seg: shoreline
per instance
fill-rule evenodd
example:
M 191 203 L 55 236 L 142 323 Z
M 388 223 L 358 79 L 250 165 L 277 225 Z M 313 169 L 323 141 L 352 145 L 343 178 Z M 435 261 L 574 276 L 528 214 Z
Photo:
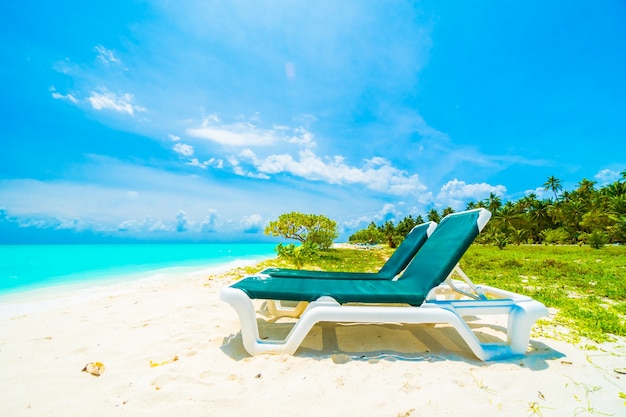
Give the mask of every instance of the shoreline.
M 237 244 L 228 245 L 207 243 L 191 244 L 160 244 L 153 244 L 79 245 L 0 245 L 0 294 L 33 290 L 67 284 L 88 285 L 92 282 L 98 283 L 123 278 L 134 279 L 160 271 L 167 271 L 173 268 L 201 269 L 244 259 L 267 259 L 275 256 L 272 244 L 259 243 Z
M 204 265 L 162 268 L 133 273 L 117 275 L 104 275 L 100 278 L 81 281 L 71 281 L 48 285 L 18 288 L 0 293 L 0 319 L 60 305 L 64 302 L 74 304 L 98 298 L 122 294 L 138 290 L 147 285 L 156 285 L 170 280 L 197 279 L 208 275 L 225 274 L 229 271 L 248 266 L 254 266 L 262 261 L 257 259 L 237 259 L 228 262 L 208 266 Z
M 61 291 L 50 292 L 48 302 L 39 308 L 0 318 L 0 385 L 13 388 L 0 391 L 0 414 L 17 417 L 35 415 L 58 416 L 168 416 L 174 413 L 189 416 L 272 416 L 283 412 L 307 417 L 320 415 L 414 417 L 422 415 L 506 416 L 535 415 L 551 416 L 604 414 L 622 415 L 626 409 L 621 393 L 626 390 L 626 344 L 626 340 L 583 347 L 532 334 L 529 350 L 524 358 L 483 363 L 476 359 L 454 333 L 442 326 L 348 325 L 325 323 L 314 327 L 295 355 L 263 355 L 250 357 L 242 347 L 238 318 L 232 308 L 218 299 L 219 290 L 233 282 L 235 266 L 190 274 L 172 275 L 169 279 L 126 282 L 100 288 L 90 297 L 77 297 L 69 304 Z M 101 362 L 105 368 L 100 377 L 81 371 L 89 362 Z M 489 331 L 499 331 L 499 323 L 490 319 Z M 33 306 L 46 300 L 31 299 Z

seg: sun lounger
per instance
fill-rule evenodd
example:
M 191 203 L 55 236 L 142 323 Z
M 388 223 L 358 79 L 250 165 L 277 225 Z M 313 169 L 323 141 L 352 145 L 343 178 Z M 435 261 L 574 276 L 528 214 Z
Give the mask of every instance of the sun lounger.
M 247 277 L 222 290 L 219 297 L 235 309 L 239 316 L 244 347 L 250 354 L 269 353 L 294 353 L 310 329 L 318 322 L 361 323 L 411 323 L 448 324 L 455 328 L 475 355 L 483 361 L 523 355 L 527 349 L 531 328 L 537 319 L 548 313 L 544 305 L 525 296 L 490 287 L 471 285 L 452 280 L 451 275 L 458 272 L 457 263 L 492 215 L 484 208 L 446 215 L 397 280 L 274 278 L 264 275 Z M 284 340 L 262 340 L 259 336 L 253 299 L 310 302 Z M 507 339 L 500 343 L 482 343 L 462 316 L 508 314 Z
M 287 269 L 279 268 L 268 268 L 255 275 L 260 276 L 266 275 L 271 277 L 288 278 L 329 279 L 356 279 L 389 280 L 397 278 L 399 274 L 403 271 L 423 245 L 426 240 L 436 228 L 437 224 L 431 221 L 415 226 L 409 233 L 397 249 L 379 271 L 375 273 L 320 271 Z M 271 315 L 278 317 L 299 317 L 302 313 L 309 303 L 304 301 L 291 305 L 284 304 L 279 300 L 267 300 L 267 307 Z
M 372 273 L 344 272 L 303 270 L 277 268 L 267 268 L 259 273 L 264 274 L 274 277 L 299 278 L 316 278 L 347 279 L 392 279 L 402 272 L 422 246 L 426 240 L 436 228 L 436 222 L 427 222 L 416 226 L 410 231 L 402 242 L 396 249 L 392 255 L 378 272 Z

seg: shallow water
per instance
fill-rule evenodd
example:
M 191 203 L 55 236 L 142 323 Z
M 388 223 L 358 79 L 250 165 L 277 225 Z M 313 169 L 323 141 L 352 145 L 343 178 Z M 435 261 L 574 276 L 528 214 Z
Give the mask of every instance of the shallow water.
M 4 293 L 66 284 L 85 283 L 91 281 L 113 279 L 122 275 L 137 275 L 156 270 L 177 267 L 211 267 L 245 259 L 266 259 L 275 256 L 273 244 L 115 244 L 93 245 L 0 245 L 0 293 Z

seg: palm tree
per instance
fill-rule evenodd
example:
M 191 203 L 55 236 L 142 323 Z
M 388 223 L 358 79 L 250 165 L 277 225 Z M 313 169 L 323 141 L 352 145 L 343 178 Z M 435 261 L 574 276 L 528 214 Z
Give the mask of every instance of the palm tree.
M 484 243 L 495 243 L 502 247 L 508 242 L 520 243 L 524 241 L 539 242 L 543 239 L 548 240 L 547 235 L 554 232 L 565 234 L 572 239 L 560 239 L 566 242 L 577 238 L 589 244 L 591 234 L 600 234 L 607 237 L 608 242 L 626 243 L 626 170 L 620 172 L 620 179 L 609 184 L 596 188 L 596 181 L 583 178 L 574 190 L 564 190 L 560 179 L 551 175 L 543 185 L 544 191 L 550 191 L 554 194 L 540 198 L 533 192 L 515 201 L 503 203 L 501 197 L 491 192 L 488 198 L 476 201 L 469 201 L 466 206 L 468 210 L 480 207 L 489 209 L 493 214 L 493 219 L 487 226 L 486 233 L 482 233 L 477 239 Z M 395 244 L 400 231 L 408 230 L 413 223 L 423 223 L 422 215 L 414 219 L 409 215 L 394 228 L 393 222 L 388 222 L 378 228 L 390 242 L 390 246 Z M 439 213 L 435 208 L 431 209 L 425 217 L 429 220 L 440 222 L 441 217 L 453 211 L 448 207 Z
M 493 213 L 495 213 L 502 205 L 502 203 L 501 198 L 494 193 L 492 192 L 488 198 L 486 203 L 487 205 L 488 210 L 489 210 Z
M 395 234 L 403 239 L 418 223 L 413 218 L 411 214 L 401 220 L 395 227 Z
M 626 215 L 626 194 L 622 194 L 624 195 L 619 195 L 611 197 L 608 202 L 609 204 L 610 212 L 613 214 Z
M 543 184 L 543 188 L 547 191 L 550 190 L 554 193 L 555 197 L 555 200 L 558 200 L 558 192 L 560 192 L 563 188 L 561 182 L 561 180 L 553 176 L 549 176 L 547 181 Z
M 578 184 L 578 189 L 575 191 L 578 193 L 580 197 L 584 199 L 589 197 L 592 192 L 596 191 L 595 188 L 596 181 L 589 180 L 585 178 L 583 178 Z
M 378 228 L 386 240 L 388 245 L 392 249 L 396 247 L 396 245 L 394 241 L 395 231 L 395 227 L 392 221 L 388 220 L 383 225 Z
M 580 226 L 583 216 L 588 210 L 587 205 L 584 199 L 578 199 L 569 202 L 563 203 L 561 209 L 562 221 L 563 225 L 572 235 L 576 235 L 581 226 Z
M 621 182 L 617 181 L 615 182 L 610 184 L 602 188 L 600 191 L 602 194 L 608 196 L 608 197 L 612 197 L 621 195 L 626 194 L 626 182 Z
M 454 209 L 453 209 L 449 206 L 442 211 L 442 217 L 444 217 L 450 214 L 454 213 Z
M 534 242 L 535 237 L 538 237 L 540 232 L 545 229 L 549 227 L 551 219 L 549 212 L 550 203 L 546 200 L 536 200 L 529 209 L 529 221 L 530 237 Z M 534 230 L 536 233 L 532 234 Z
M 441 219 L 441 217 L 437 211 L 437 210 L 433 208 L 433 209 L 430 210 L 427 216 L 427 218 L 429 221 L 433 221 L 439 223 Z
M 532 202 L 537 200 L 537 194 L 534 192 L 530 192 L 524 197 L 530 202 Z
M 495 227 L 497 227 L 501 232 L 508 233 L 508 230 L 515 229 L 518 224 L 521 217 L 520 213 L 516 209 L 512 202 L 508 202 L 493 214 L 494 216 L 492 221 Z

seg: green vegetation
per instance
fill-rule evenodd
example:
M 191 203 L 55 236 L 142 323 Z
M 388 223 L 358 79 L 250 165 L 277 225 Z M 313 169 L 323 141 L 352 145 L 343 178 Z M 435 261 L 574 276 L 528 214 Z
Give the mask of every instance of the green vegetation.
M 291 212 L 279 216 L 278 220 L 270 222 L 263 232 L 267 235 L 283 237 L 296 240 L 303 244 L 308 244 L 317 246 L 321 250 L 327 250 L 332 244 L 334 239 L 338 238 L 337 223 L 323 215 L 305 214 L 297 212 Z
M 572 330 L 571 337 L 575 339 L 580 336 L 587 337 L 595 341 L 604 341 L 612 334 L 626 336 L 626 246 L 610 246 L 598 251 L 588 247 L 568 246 L 527 246 L 509 247 L 505 252 L 489 246 L 472 245 L 459 264 L 475 283 L 481 283 L 528 295 L 550 307 L 559 309 L 553 324 L 564 325 Z
M 397 247 L 413 227 L 424 222 L 421 216 L 414 218 L 410 215 L 401 220 L 396 226 L 390 220 L 378 227 L 374 222 L 370 223 L 367 228 L 359 231 L 349 237 L 349 242 L 354 243 L 377 244 L 384 243 L 393 249 Z
M 543 185 L 544 190 L 552 192 L 550 198 L 540 199 L 533 192 L 515 202 L 502 203 L 501 198 L 492 193 L 485 201 L 467 203 L 467 209 L 485 207 L 493 213 L 492 219 L 460 262 L 461 266 L 473 281 L 528 295 L 558 311 L 548 327 L 553 333 L 574 341 L 584 336 L 598 342 L 606 340 L 612 335 L 626 336 L 626 245 L 626 176 L 626 171 L 622 171 L 620 180 L 596 190 L 594 181 L 583 179 L 575 190 L 564 192 L 560 180 L 552 176 Z M 388 249 L 330 249 L 331 243 L 337 236 L 336 223 L 323 216 L 305 215 L 294 212 L 282 216 L 266 228 L 265 233 L 299 240 L 302 244 L 299 248 L 292 245 L 276 247 L 280 259 L 264 262 L 261 266 L 314 269 L 333 271 L 376 272 L 414 226 L 425 221 L 422 217 L 406 217 L 395 225 L 390 220 L 379 226 L 373 223 L 348 238 L 353 243 L 386 244 Z M 449 207 L 439 212 L 432 208 L 426 219 L 438 222 L 453 210 Z M 560 325 L 569 330 L 565 333 L 558 330 Z M 546 319 L 539 323 L 548 324 Z
M 321 256 L 320 251 L 328 251 L 332 244 L 334 239 L 338 237 L 337 225 L 336 222 L 323 215 L 304 214 L 297 212 L 291 212 L 279 216 L 278 220 L 270 222 L 263 232 L 267 235 L 278 236 L 299 241 L 301 244 L 298 246 L 291 244 L 283 245 L 282 243 L 277 246 L 275 250 L 280 258 L 290 261 L 298 270 L 306 263 L 314 260 Z
M 626 246 L 608 246 L 599 251 L 588 247 L 527 245 L 511 246 L 502 251 L 495 247 L 473 244 L 460 262 L 462 268 L 475 283 L 488 285 L 528 295 L 550 307 L 557 309 L 558 313 L 550 323 L 545 319 L 540 321 L 547 336 L 562 337 L 575 342 L 582 336 L 600 342 L 609 339 L 611 334 L 626 336 Z M 302 266 L 307 269 L 319 269 L 333 271 L 377 271 L 394 250 L 387 248 L 368 249 L 330 249 L 311 262 Z M 245 270 L 242 274 L 250 274 L 269 266 L 293 268 L 293 264 L 283 259 L 274 259 Z M 565 326 L 570 333 L 558 332 L 558 325 Z
M 467 203 L 466 209 L 484 207 L 491 211 L 493 217 L 479 237 L 478 242 L 492 244 L 502 249 L 511 244 L 585 244 L 597 249 L 612 243 L 626 243 L 626 171 L 622 171 L 620 180 L 599 188 L 594 181 L 582 179 L 575 190 L 564 191 L 560 179 L 550 176 L 542 187 L 551 194 L 546 198 L 540 198 L 533 192 L 515 201 L 508 201 L 504 203 L 500 197 L 493 193 L 485 200 Z M 424 218 L 408 216 L 395 225 L 390 221 L 378 226 L 372 223 L 366 228 L 350 236 L 349 241 L 356 243 L 386 243 L 393 248 L 414 225 L 422 222 Z M 441 218 L 454 211 L 449 207 L 440 212 L 431 208 L 426 219 L 438 222 Z
M 332 248 L 326 251 L 318 252 L 317 256 L 309 258 L 306 262 L 300 265 L 300 268 L 311 270 L 340 271 L 351 272 L 375 272 L 379 270 L 393 252 L 393 250 L 385 247 L 379 247 L 372 249 L 358 249 Z M 268 267 L 291 268 L 298 267 L 291 259 L 284 257 L 263 262 L 246 272 L 253 273 L 263 268 Z
M 283 245 L 282 243 L 277 245 L 275 249 L 279 258 L 290 262 L 294 265 L 296 269 L 301 269 L 306 263 L 310 263 L 319 258 L 320 252 L 315 244 L 307 242 L 299 246 L 293 244 Z

